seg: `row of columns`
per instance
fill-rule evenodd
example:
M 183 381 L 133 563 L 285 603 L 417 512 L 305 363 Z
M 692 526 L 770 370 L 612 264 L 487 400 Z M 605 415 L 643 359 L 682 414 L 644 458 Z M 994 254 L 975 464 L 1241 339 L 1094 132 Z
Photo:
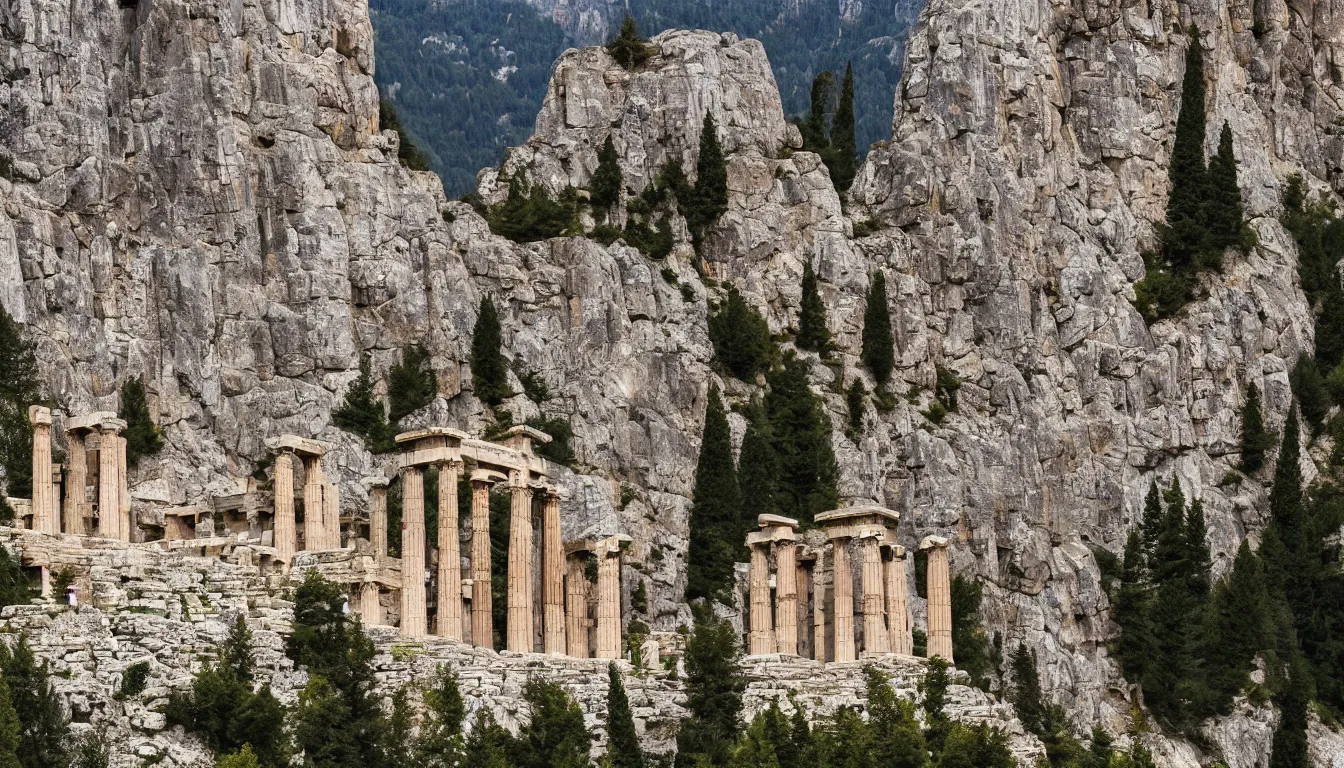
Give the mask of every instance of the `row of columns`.
M 110 412 L 98 412 L 70 420 L 66 430 L 68 451 L 64 501 L 60 505 L 52 457 L 52 414 L 48 407 L 35 405 L 29 408 L 28 417 L 32 430 L 32 529 L 53 535 L 64 533 L 86 535 L 94 515 L 94 507 L 87 501 L 88 453 L 92 445 L 97 445 L 98 479 L 96 506 L 98 523 L 97 535 L 129 542 L 133 528 L 127 470 L 126 441 L 121 435 L 127 424 Z
M 304 503 L 304 550 L 337 549 L 341 547 L 340 509 L 339 487 L 327 481 L 323 461 L 328 448 L 326 443 L 290 435 L 267 440 L 267 446 L 275 452 L 273 471 L 274 518 L 273 525 L 273 545 L 276 551 L 276 559 L 291 565 L 298 551 L 296 514 L 295 479 L 296 464 L 301 463 L 304 471 L 303 499 Z

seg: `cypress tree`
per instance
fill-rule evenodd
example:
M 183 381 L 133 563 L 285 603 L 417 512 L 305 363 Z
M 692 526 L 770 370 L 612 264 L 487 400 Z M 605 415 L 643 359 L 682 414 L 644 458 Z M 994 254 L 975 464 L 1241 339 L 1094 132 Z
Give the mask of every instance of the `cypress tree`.
M 1273 435 L 1265 428 L 1261 408 L 1260 396 L 1256 385 L 1252 383 L 1247 386 L 1246 401 L 1242 414 L 1242 431 L 1240 469 L 1247 474 L 1254 474 L 1263 467 L 1265 452 L 1273 446 Z
M 1312 762 L 1309 756 L 1307 739 L 1308 711 L 1312 695 L 1310 671 L 1300 654 L 1295 654 L 1290 664 L 1287 688 L 1275 697 L 1275 702 L 1280 711 L 1280 720 L 1273 736 L 1269 768 L 1311 768 Z
M 779 369 L 770 372 L 768 379 L 770 390 L 765 397 L 765 406 L 771 422 L 771 434 L 780 469 L 778 489 L 781 510 L 805 525 L 811 524 L 815 514 L 837 507 L 839 499 L 836 462 L 831 443 L 831 425 L 820 401 L 808 385 L 808 363 L 790 355 Z
M 687 643 L 684 659 L 687 674 L 686 687 L 688 717 L 683 720 L 677 738 L 676 768 L 703 765 L 696 760 L 707 760 L 710 765 L 724 765 L 742 728 L 741 720 L 742 700 L 747 682 L 739 664 L 740 642 L 729 621 L 715 619 L 707 610 L 697 611 L 696 627 Z
M 1234 696 L 1250 682 L 1249 676 L 1256 653 L 1273 648 L 1273 633 L 1269 613 L 1269 598 L 1265 583 L 1262 563 L 1244 540 L 1238 550 L 1232 571 L 1214 589 L 1206 617 L 1201 653 L 1207 686 L 1212 694 L 1212 707 L 1214 712 L 1225 714 Z
M 463 728 L 466 712 L 465 702 L 461 694 L 456 673 L 446 664 L 440 664 L 437 670 L 433 686 L 425 692 L 425 714 L 417 747 L 417 756 L 420 764 L 426 768 L 456 768 L 460 765 L 464 750 Z
M 1126 678 L 1135 683 L 1142 681 L 1154 644 L 1150 615 L 1149 587 L 1142 538 L 1138 530 L 1130 529 L 1125 546 L 1121 579 L 1115 603 L 1114 617 L 1121 630 L 1115 645 L 1115 655 Z
M 878 270 L 873 276 L 867 292 L 861 355 L 862 361 L 872 372 L 879 386 L 884 385 L 889 378 L 894 366 L 894 346 L 884 272 Z
M 1047 717 L 1045 700 L 1041 690 L 1034 654 L 1020 643 L 1012 655 L 1011 664 L 1013 675 L 1013 684 L 1011 690 L 1011 702 L 1018 717 L 1025 729 L 1039 736 L 1043 731 Z
M 697 246 L 726 210 L 728 202 L 726 165 L 713 116 L 707 112 L 703 121 L 698 153 L 696 182 L 693 190 L 689 195 L 690 201 L 683 213 Z
M 1318 434 L 1324 426 L 1325 417 L 1330 407 L 1329 394 L 1325 386 L 1324 379 L 1316 362 L 1313 358 L 1304 355 L 1299 358 L 1290 375 L 1290 383 L 1302 417 L 1311 427 L 1313 434 Z
M 496 309 L 490 297 L 486 296 L 481 300 L 477 319 L 473 329 L 471 360 L 474 391 L 477 397 L 491 406 L 497 405 L 512 394 L 508 384 L 507 367 L 502 352 L 503 347 L 502 330 Z
M 799 319 L 799 329 L 796 341 L 799 348 L 818 352 L 823 357 L 829 356 L 831 335 L 827 326 L 826 307 L 819 294 L 814 270 L 809 262 L 805 264 L 802 283 L 801 305 Z
M 25 635 L 21 635 L 18 643 L 11 649 L 6 644 L 0 644 L 0 670 L 9 689 L 10 699 L 20 723 L 20 747 L 18 751 L 21 768 L 68 768 L 70 757 L 68 746 L 68 724 L 62 710 L 60 702 L 51 685 L 45 664 L 38 665 Z
M 466 741 L 464 767 L 479 768 L 517 768 L 509 760 L 509 749 L 512 738 L 508 730 L 498 724 L 487 707 L 481 707 L 477 712 Z
M 1240 246 L 1245 243 L 1243 205 L 1237 177 L 1237 165 L 1233 149 L 1233 138 L 1229 124 L 1225 121 L 1221 129 L 1218 153 L 1210 161 L 1208 169 L 1208 192 L 1204 204 L 1204 215 L 1208 229 L 1208 248 L 1218 253 L 1229 247 Z
M 401 362 L 391 367 L 388 374 L 389 423 L 396 426 L 408 415 L 432 403 L 437 393 L 437 382 L 430 364 L 432 356 L 423 345 L 417 343 L 403 349 Z
M 839 193 L 849 189 L 856 174 L 858 157 L 855 134 L 854 85 L 852 66 L 847 63 L 838 103 L 832 122 L 830 134 L 831 156 L 827 164 L 835 188 Z
M 807 117 L 799 127 L 804 143 L 804 149 L 824 155 L 830 144 L 827 116 L 830 106 L 830 98 L 833 76 L 829 71 L 824 70 L 817 74 L 813 81 L 810 94 L 810 108 Z
M 584 723 L 583 711 L 559 683 L 534 678 L 525 685 L 523 697 L 529 708 L 530 716 L 528 723 L 522 727 L 511 751 L 515 768 L 588 768 L 591 737 Z
M 760 514 L 778 514 L 777 484 L 778 462 L 774 450 L 769 419 L 759 398 L 753 398 L 746 411 L 747 424 L 740 450 L 738 478 L 740 483 L 742 510 L 740 532 L 743 542 L 748 531 L 753 527 Z
M 1145 500 L 1144 511 L 1141 523 L 1141 527 L 1143 551 L 1146 556 L 1151 558 L 1158 540 L 1164 515 L 1161 498 L 1156 479 L 1154 479 Z
M 634 18 L 628 12 L 624 18 L 619 32 L 606 46 L 609 54 L 625 69 L 632 70 L 641 65 L 651 57 L 654 52 L 648 42 L 642 35 Z
M 363 438 L 367 449 L 374 453 L 386 453 L 394 448 L 393 431 L 387 420 L 383 404 L 375 397 L 370 356 L 367 352 L 361 355 L 359 374 L 347 389 L 342 405 L 332 413 L 333 422 L 337 427 Z
M 607 753 L 611 768 L 644 768 L 644 762 L 628 700 L 616 663 L 611 663 L 608 670 L 609 684 L 607 707 L 608 752 Z
M 28 603 L 33 596 L 34 590 L 24 574 L 19 561 L 6 547 L 0 545 L 0 607 Z
M 753 381 L 757 374 L 767 369 L 773 354 L 773 344 L 770 338 L 768 324 L 762 315 L 745 301 L 735 288 L 730 287 L 724 303 L 710 315 L 708 325 L 709 335 L 715 349 L 715 358 L 734 376 L 745 381 Z
M 598 154 L 598 164 L 590 182 L 590 201 L 595 208 L 606 210 L 617 204 L 620 198 L 620 192 L 623 181 L 622 170 L 619 163 L 619 156 L 614 146 L 612 136 L 609 132 Z
M 872 666 L 864 669 L 868 704 L 869 721 L 873 735 L 873 754 L 880 757 L 878 764 L 884 768 L 922 768 L 928 764 L 928 754 L 923 732 L 916 718 L 913 702 L 897 698 L 886 676 Z
M 861 379 L 855 378 L 846 392 L 846 402 L 849 418 L 849 431 L 852 438 L 857 440 L 858 436 L 862 434 L 864 425 L 864 408 L 867 395 L 867 391 Z
M 32 446 L 31 429 L 27 418 L 29 405 L 39 403 L 39 376 L 33 343 L 27 340 L 20 325 L 0 305 L 0 463 L 5 471 L 5 491 L 0 494 L 0 504 L 6 495 L 18 498 L 31 497 Z
M 734 558 L 742 543 L 734 540 L 740 528 L 741 504 L 739 487 L 733 460 L 729 427 L 717 386 L 711 385 L 707 404 L 690 518 L 687 599 L 705 598 L 727 601 L 732 582 Z
M 11 700 L 11 694 L 7 683 L 0 676 L 0 768 L 22 768 L 18 753 L 21 748 L 22 726 Z
M 126 458 L 129 466 L 136 466 L 143 456 L 155 454 L 161 450 L 164 442 L 162 433 L 154 422 L 148 408 L 147 397 L 144 385 L 139 377 L 131 377 L 124 382 L 121 389 L 118 417 L 126 422 L 127 426 L 123 434 L 126 441 Z
M 1163 242 L 1165 255 L 1174 271 L 1183 273 L 1198 267 L 1199 254 L 1204 245 L 1206 227 L 1203 211 L 1208 185 L 1204 151 L 1205 129 L 1205 91 L 1202 41 L 1199 29 L 1192 23 L 1190 27 L 1180 106 L 1169 169 L 1170 191 L 1166 215 L 1167 230 Z
M 1211 568 L 1211 553 L 1207 542 L 1205 517 L 1201 500 L 1193 500 L 1189 506 L 1186 517 L 1183 565 L 1191 597 L 1198 609 L 1202 610 L 1209 596 L 1209 576 Z

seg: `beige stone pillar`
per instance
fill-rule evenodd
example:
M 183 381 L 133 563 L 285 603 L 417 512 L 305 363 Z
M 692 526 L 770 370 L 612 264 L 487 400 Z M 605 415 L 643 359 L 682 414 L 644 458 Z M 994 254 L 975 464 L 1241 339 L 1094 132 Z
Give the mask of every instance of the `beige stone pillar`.
M 515 652 L 534 652 L 532 569 L 532 528 L 531 521 L 532 489 L 526 485 L 526 477 L 515 471 L 511 484 L 511 508 L 507 573 L 507 650 Z
M 472 490 L 472 521 L 471 570 L 473 580 L 472 603 L 472 641 L 477 647 L 494 648 L 493 618 L 489 496 L 491 484 L 486 478 L 485 473 L 474 472 L 471 482 Z
M 829 657 L 825 634 L 826 621 L 825 594 L 826 590 L 818 582 L 817 578 L 823 571 L 823 554 L 819 552 L 815 561 L 812 575 L 813 593 L 813 627 L 814 659 L 823 662 L 828 661 Z
M 32 490 L 33 530 L 54 535 L 60 534 L 60 520 L 56 507 L 52 473 L 51 428 L 52 421 L 50 409 L 43 406 L 34 405 L 29 408 L 28 417 L 33 430 L 32 439 Z
M 913 643 L 912 628 L 909 616 L 905 564 L 905 549 L 900 546 L 892 546 L 892 559 L 886 561 L 885 566 L 887 617 L 891 648 L 892 653 L 910 655 L 913 651 Z
M 361 587 L 361 596 L 360 603 L 362 623 L 366 626 L 378 626 L 382 624 L 382 614 L 380 602 L 380 590 L 378 582 L 364 582 Z
M 789 541 L 779 543 L 775 551 L 776 577 L 775 600 L 775 632 L 776 652 L 782 654 L 797 655 L 798 637 L 798 599 L 796 555 L 797 545 Z
M 437 536 L 439 553 L 438 570 L 438 593 L 437 634 L 448 639 L 461 641 L 463 633 L 462 598 L 463 597 L 458 506 L 458 484 L 461 468 L 460 462 L 444 462 L 439 464 L 438 483 L 438 527 Z
M 98 488 L 99 504 L 99 535 L 106 538 L 121 539 L 121 529 L 120 498 L 116 441 L 117 437 L 115 427 L 103 426 L 99 446 L 99 484 Z
M 387 513 L 387 480 L 383 477 L 368 477 L 363 480 L 364 485 L 368 488 L 370 511 L 370 541 L 375 559 L 380 561 L 387 557 L 388 548 Z
M 566 627 L 567 655 L 577 658 L 589 658 L 589 617 L 588 606 L 590 586 L 585 571 L 584 559 L 580 554 L 569 557 L 566 580 Z
M 876 537 L 871 535 L 860 538 L 862 604 L 864 613 L 864 650 L 870 653 L 884 654 L 890 652 L 890 642 L 885 620 L 884 572 L 879 541 Z
M 338 549 L 342 547 L 340 517 L 341 512 L 340 493 L 339 485 L 334 483 L 327 483 L 324 488 L 323 497 L 323 513 L 324 530 L 323 535 L 324 549 Z
M 124 542 L 129 542 L 133 540 L 133 533 L 136 527 L 133 521 L 131 500 L 129 490 L 129 482 L 127 455 L 127 441 L 121 434 L 115 436 L 116 446 L 117 468 L 117 494 L 119 514 L 120 539 Z M 122 430 L 126 429 L 123 422 Z
M 65 495 L 63 507 L 64 529 L 67 534 L 84 535 L 88 533 L 85 529 L 84 520 L 86 516 L 87 459 L 84 435 L 80 432 L 68 431 L 67 436 L 67 445 L 68 453 L 66 461 L 67 475 L 65 482 Z
M 417 640 L 426 634 L 425 566 L 425 537 L 423 471 L 418 465 L 402 469 L 403 516 L 402 527 L 402 551 L 401 636 Z
M 832 561 L 834 608 L 834 661 L 841 662 L 854 661 L 856 657 L 853 609 L 853 579 L 848 550 L 849 538 L 832 539 Z
M 922 541 L 920 547 L 928 550 L 927 577 L 928 615 L 927 654 L 928 658 L 941 657 L 950 663 L 954 663 L 952 641 L 950 595 L 950 578 L 946 538 L 930 535 Z
M 296 525 L 294 503 L 294 457 L 291 452 L 282 450 L 275 457 L 273 474 L 274 512 L 273 545 L 276 551 L 276 558 L 288 566 L 293 564 L 296 548 Z
M 304 551 L 318 550 L 325 548 L 325 532 L 326 528 L 324 520 L 326 513 L 325 489 L 326 485 L 321 458 L 316 456 L 304 457 L 305 469 L 305 483 L 303 491 L 305 519 L 304 526 Z
M 794 555 L 796 561 L 795 570 L 795 591 L 798 609 L 797 622 L 798 642 L 796 646 L 796 651 L 802 651 L 806 629 L 802 626 L 803 613 L 807 605 L 810 592 L 809 566 L 799 558 L 796 549 Z M 818 605 L 821 600 L 817 600 Z M 813 650 L 815 656 L 815 646 Z
M 561 655 L 565 654 L 565 638 L 566 632 L 564 608 L 565 601 L 564 584 L 564 549 L 561 537 L 560 504 L 559 497 L 552 488 L 545 494 L 543 506 L 543 530 L 542 553 L 543 575 L 543 649 L 546 654 Z
M 616 659 L 621 657 L 621 606 L 620 583 L 620 545 L 609 538 L 598 546 L 597 623 L 597 658 L 608 659 Z
M 768 544 L 755 544 L 750 546 L 749 585 L 749 633 L 748 652 L 752 655 L 770 654 L 775 652 L 773 620 L 770 596 L 768 550 Z

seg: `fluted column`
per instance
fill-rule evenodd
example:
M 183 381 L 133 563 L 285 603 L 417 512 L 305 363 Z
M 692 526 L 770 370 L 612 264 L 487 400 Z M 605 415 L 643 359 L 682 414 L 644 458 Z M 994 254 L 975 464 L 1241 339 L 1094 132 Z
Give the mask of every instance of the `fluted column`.
M 775 551 L 776 576 L 775 603 L 775 632 L 776 652 L 781 654 L 798 655 L 798 588 L 796 559 L 797 545 L 790 541 L 779 544 Z
M 516 472 L 511 487 L 511 507 L 507 577 L 507 650 L 515 652 L 533 652 L 532 536 L 531 516 L 532 490 L 525 483 L 526 479 Z
M 952 641 L 950 595 L 950 578 L 946 539 L 930 536 L 921 543 L 921 549 L 928 549 L 927 576 L 928 616 L 927 654 L 928 658 L 941 657 L 950 663 L 954 663 Z
M 605 544 L 598 549 L 597 658 L 616 659 L 621 657 L 620 567 L 619 544 L 613 554 L 609 550 L 609 546 Z
M 833 555 L 834 635 L 834 662 L 855 661 L 855 642 L 853 608 L 853 580 L 848 549 L 849 539 L 834 539 L 832 550 Z
M 862 603 L 864 614 L 864 651 L 884 654 L 890 652 L 890 644 L 884 616 L 885 610 L 884 577 L 880 546 L 878 538 L 871 536 L 860 538 Z
M 66 458 L 67 476 L 65 482 L 65 495 L 63 507 L 64 531 L 70 534 L 83 535 L 89 532 L 85 530 L 84 521 L 86 515 L 87 459 L 85 442 L 83 434 L 75 432 L 67 432 L 67 442 L 68 454 Z
M 387 509 L 387 489 L 385 480 L 381 478 L 368 479 L 370 510 L 370 542 L 376 559 L 380 560 L 386 557 L 388 552 Z
M 472 641 L 477 647 L 494 648 L 493 631 L 492 579 L 489 504 L 490 482 L 474 476 L 471 481 L 472 491 L 472 521 L 471 570 L 473 580 L 472 603 Z
M 905 549 L 895 545 L 892 549 L 892 558 L 885 562 L 886 598 L 888 626 L 892 653 L 910 655 L 913 651 L 912 627 L 909 616 L 905 567 Z
M 566 625 L 567 655 L 577 658 L 589 658 L 589 615 L 588 606 L 590 586 L 585 572 L 584 559 L 578 556 L 571 556 L 568 561 L 568 571 L 566 579 Z
M 814 659 L 823 662 L 828 660 L 825 632 L 826 623 L 825 590 L 818 582 L 817 577 L 823 573 L 824 554 L 819 552 L 815 561 L 813 571 L 813 625 Z
M 423 474 L 420 467 L 412 466 L 402 469 L 403 516 L 402 529 L 402 554 L 401 633 L 403 637 L 415 639 L 423 637 L 426 633 L 425 566 L 425 535 Z
M 118 500 L 120 539 L 124 542 L 132 542 L 132 532 L 135 527 L 133 523 L 131 500 L 129 490 L 129 482 L 127 455 L 127 442 L 124 436 L 117 434 L 115 438 L 117 469 L 117 500 Z
M 52 475 L 51 432 L 51 412 L 47 407 L 34 405 L 29 408 L 29 420 L 33 430 L 32 439 L 32 493 L 33 529 L 40 532 L 54 535 L 60 533 L 60 519 L 57 513 Z
M 326 486 L 321 457 L 305 457 L 305 483 L 303 492 L 305 517 L 304 526 L 304 551 L 324 549 L 325 544 L 325 527 L 324 520 L 326 513 L 325 490 Z
M 755 544 L 750 547 L 749 584 L 749 612 L 750 619 L 749 642 L 749 653 L 754 655 L 775 653 L 773 622 L 770 598 L 768 553 L 768 544 Z
M 99 535 L 106 538 L 121 539 L 120 526 L 121 519 L 116 440 L 115 428 L 103 427 L 99 447 L 99 483 L 98 487 L 99 507 Z
M 324 528 L 322 549 L 338 549 L 342 547 L 341 534 L 340 513 L 341 509 L 339 484 L 328 483 L 324 486 L 323 501 L 323 516 Z
M 802 615 L 808 603 L 809 596 L 813 590 L 810 577 L 808 565 L 803 560 L 797 560 L 795 568 L 796 573 L 795 580 L 799 612 L 799 644 L 798 649 L 802 650 L 805 634 L 809 632 L 809 627 L 802 627 Z M 819 594 L 814 600 L 815 604 L 814 612 L 818 610 L 821 602 Z M 812 652 L 815 659 L 817 652 L 817 646 L 813 644 Z
M 372 626 L 378 626 L 382 624 L 382 615 L 380 601 L 380 589 L 377 582 L 366 582 L 362 584 L 360 605 L 363 624 L 367 627 Z
M 543 651 L 549 654 L 562 655 L 566 652 L 565 643 L 566 631 L 564 605 L 565 600 L 564 585 L 564 551 L 561 539 L 560 499 L 553 489 L 545 494 L 543 506 L 543 540 L 542 544 L 543 582 Z
M 273 475 L 274 509 L 273 545 L 276 550 L 276 558 L 288 565 L 293 565 L 296 547 L 296 527 L 294 503 L 294 455 L 288 451 L 281 451 L 275 456 Z
M 461 640 L 463 632 L 461 562 L 458 505 L 458 486 L 461 464 L 457 462 L 446 462 L 439 465 L 438 482 L 438 529 L 437 533 L 439 553 L 438 574 L 438 593 L 437 634 L 448 639 Z

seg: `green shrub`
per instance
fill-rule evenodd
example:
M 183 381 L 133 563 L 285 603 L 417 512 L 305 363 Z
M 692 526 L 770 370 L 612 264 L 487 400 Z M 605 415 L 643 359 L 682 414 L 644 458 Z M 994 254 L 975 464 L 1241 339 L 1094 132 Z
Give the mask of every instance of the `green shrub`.
M 509 180 L 509 191 L 507 199 L 490 207 L 487 213 L 486 218 L 492 232 L 515 242 L 524 243 L 558 237 L 582 234 L 578 219 L 579 204 L 577 191 L 568 187 L 554 201 L 543 187 L 530 187 L 520 172 Z
M 608 53 L 624 68 L 628 70 L 634 70 L 648 60 L 656 51 L 641 34 L 634 18 L 627 13 L 624 18 L 619 32 L 606 46 Z
M 333 422 L 337 427 L 363 438 L 366 448 L 373 453 L 385 453 L 394 449 L 395 427 L 388 423 L 383 404 L 374 395 L 374 382 L 371 371 L 371 358 L 367 352 L 361 356 L 359 374 L 348 388 L 342 405 L 332 413 Z
M 390 424 L 397 425 L 408 415 L 432 403 L 437 394 L 437 380 L 431 367 L 431 355 L 423 345 L 417 343 L 402 349 L 402 361 L 389 369 L 388 380 L 389 412 L 388 419 Z
M 573 433 L 569 420 L 557 417 L 542 417 L 530 419 L 526 422 L 527 426 L 537 429 L 546 433 L 552 438 L 551 442 L 536 445 L 535 450 L 538 455 L 557 463 L 573 467 L 577 460 L 571 445 Z
M 131 665 L 124 670 L 119 689 L 119 698 L 123 699 L 138 696 L 145 690 L 147 681 L 151 670 L 148 662 L 142 661 Z
M 714 346 L 716 359 L 734 376 L 745 381 L 753 380 L 756 375 L 767 370 L 774 355 L 774 347 L 765 318 L 734 289 L 730 288 L 723 304 L 711 313 L 709 320 L 709 335 Z

